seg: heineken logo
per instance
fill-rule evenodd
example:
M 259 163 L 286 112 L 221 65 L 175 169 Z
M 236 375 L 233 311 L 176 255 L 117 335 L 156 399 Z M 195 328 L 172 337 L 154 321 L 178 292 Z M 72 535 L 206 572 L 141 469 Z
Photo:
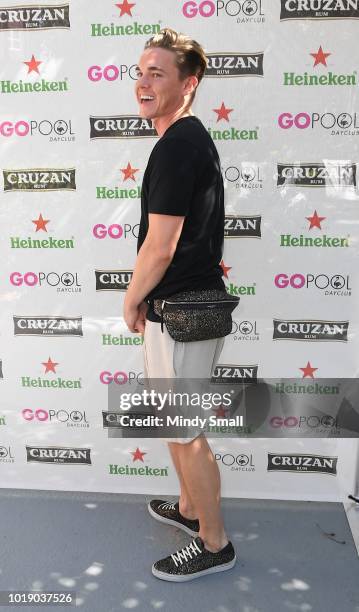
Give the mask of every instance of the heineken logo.
M 259 215 L 246 216 L 230 215 L 226 215 L 224 225 L 224 234 L 225 238 L 231 238 L 252 237 L 261 238 L 261 216 Z
M 4 192 L 15 191 L 48 191 L 71 190 L 76 190 L 75 173 L 75 168 L 63 169 L 36 169 L 7 170 L 3 170 Z
M 284 394 L 288 395 L 291 394 L 295 395 L 300 394 L 300 395 L 307 394 L 316 396 L 317 395 L 339 395 L 340 391 L 340 385 L 332 385 L 320 384 L 316 382 L 312 384 L 304 383 L 275 383 L 275 392 L 279 394 Z
M 216 129 L 210 127 L 207 128 L 208 132 L 213 140 L 258 140 L 258 128 L 251 130 L 246 129 L 242 130 L 232 127 L 229 129 L 222 130 Z M 216 119 L 216 123 L 223 121 L 230 122 L 230 118 L 229 116 L 235 109 L 226 107 L 223 101 L 218 108 L 212 110 L 217 115 Z
M 238 296 L 243 295 L 255 295 L 256 293 L 256 283 L 250 286 L 238 286 L 233 283 L 229 283 L 226 287 L 227 292 L 232 295 Z
M 26 445 L 27 462 L 48 463 L 66 464 L 79 465 L 77 464 L 91 465 L 91 448 L 86 448 L 60 447 L 54 446 L 45 447 L 37 446 L 30 446 Z
M 208 64 L 205 73 L 204 77 L 229 77 L 252 76 L 263 76 L 263 53 L 211 53 L 207 55 Z
M 304 187 L 349 186 L 356 186 L 356 163 L 350 163 L 328 162 L 324 163 L 320 162 L 309 163 L 301 162 L 285 164 L 283 163 L 277 163 L 277 186 L 290 185 L 298 185 Z
M 320 86 L 357 85 L 357 72 L 355 71 L 350 74 L 337 74 L 330 71 L 328 73 L 310 74 L 307 71 L 302 74 L 297 74 L 293 72 L 285 72 L 284 75 L 283 85 L 288 86 Z M 327 58 L 332 55 L 330 52 L 324 52 L 321 46 L 320 46 L 317 52 L 312 52 L 308 54 L 314 58 L 313 68 L 319 65 L 327 66 Z
M 134 138 L 157 137 L 157 133 L 152 124 L 151 120 L 141 118 L 134 115 L 120 115 L 118 116 L 114 116 L 100 117 L 90 116 L 90 139 L 105 138 Z
M 359 11 L 358 0 L 281 0 L 281 5 L 280 20 L 303 19 L 359 19 Z
M 111 334 L 102 334 L 102 345 L 107 346 L 116 345 L 124 346 L 128 346 L 143 345 L 143 336 L 139 335 L 134 335 L 134 337 L 119 335 L 121 336 L 115 336 Z
M 115 25 L 113 22 L 107 25 L 104 25 L 100 23 L 92 23 L 90 33 L 92 37 L 113 36 L 136 36 L 140 35 L 153 36 L 159 33 L 161 28 L 160 24 L 141 24 L 134 20 L 133 24 L 125 25 Z
M 0 31 L 19 30 L 49 29 L 56 28 L 70 28 L 69 11 L 69 4 L 60 4 L 50 6 L 40 5 L 4 7 L 0 8 Z
M 234 380 L 247 381 L 256 381 L 257 377 L 258 365 L 231 365 L 220 364 L 216 366 L 211 379 L 211 382 L 218 383 L 229 383 Z
M 109 475 L 142 476 L 149 476 L 168 477 L 168 467 L 163 468 L 155 467 L 150 466 L 145 464 L 144 456 L 148 454 L 147 452 L 143 452 L 137 447 L 135 451 L 129 452 L 132 456 L 132 463 L 139 461 L 140 463 L 135 466 L 126 464 L 124 465 L 113 464 L 109 464 Z
M 348 331 L 349 321 L 333 321 L 293 320 L 285 320 L 273 319 L 273 340 L 278 340 L 285 339 L 289 340 L 322 341 L 339 341 L 346 342 L 348 339 Z
M 42 78 L 40 80 L 25 82 L 21 79 L 18 81 L 4 80 L 0 80 L 0 93 L 8 94 L 13 93 L 53 92 L 68 91 L 68 83 L 66 78 L 61 81 L 49 81 Z M 33 54 L 31 60 L 21 62 L 27 66 L 27 74 L 34 72 L 40 75 L 40 71 L 39 66 L 44 62 L 41 60 L 37 60 Z M 31 122 L 32 124 L 37 122 Z
M 338 458 L 336 457 L 305 454 L 276 454 L 268 453 L 268 462 L 267 471 L 288 471 L 299 472 L 318 473 L 336 475 L 337 473 L 337 464 Z
M 318 237 L 306 236 L 302 234 L 298 236 L 294 236 L 290 234 L 281 234 L 280 239 L 280 247 L 307 247 L 344 248 L 349 247 L 350 243 L 349 240 L 349 236 L 345 237 L 334 237 L 324 234 Z M 313 214 L 306 218 L 309 223 L 308 231 L 312 230 L 313 228 L 322 229 L 321 224 L 327 218 L 323 216 L 319 216 L 316 209 Z
M 73 317 L 51 316 L 38 317 L 28 316 L 13 316 L 14 326 L 14 335 L 17 336 L 23 335 L 36 336 L 83 336 L 82 323 L 82 317 Z
M 106 290 L 115 291 L 126 291 L 131 280 L 133 274 L 133 270 L 117 270 L 111 271 L 95 270 L 96 284 L 96 291 Z

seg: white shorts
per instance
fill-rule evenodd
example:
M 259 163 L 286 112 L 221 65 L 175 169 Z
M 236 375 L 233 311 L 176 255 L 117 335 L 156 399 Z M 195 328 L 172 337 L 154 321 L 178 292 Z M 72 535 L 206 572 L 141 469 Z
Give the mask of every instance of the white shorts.
M 210 379 L 217 364 L 226 338 L 220 338 L 208 340 L 189 342 L 179 342 L 172 339 L 164 325 L 163 334 L 159 323 L 146 320 L 143 349 L 144 349 L 144 378 L 183 378 Z M 167 442 L 187 443 L 202 433 L 197 431 L 192 437 L 180 438 L 162 438 Z

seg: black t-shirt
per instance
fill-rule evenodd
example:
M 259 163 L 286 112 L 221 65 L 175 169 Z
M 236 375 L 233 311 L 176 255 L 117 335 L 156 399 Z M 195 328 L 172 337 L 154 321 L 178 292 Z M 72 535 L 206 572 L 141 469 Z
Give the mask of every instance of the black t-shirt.
M 174 256 L 162 279 L 145 298 L 149 303 L 155 298 L 166 298 L 180 291 L 198 289 L 225 288 L 222 278 L 223 271 L 220 265 L 223 251 L 224 229 L 224 204 L 223 183 L 218 153 L 210 136 L 198 118 L 191 116 L 181 118 L 171 125 L 157 143 L 151 153 L 143 179 L 141 203 L 141 216 L 137 246 L 138 252 L 145 239 L 148 229 L 148 213 L 154 213 L 178 216 L 186 216 Z M 149 320 L 160 321 L 150 307 L 147 316 Z

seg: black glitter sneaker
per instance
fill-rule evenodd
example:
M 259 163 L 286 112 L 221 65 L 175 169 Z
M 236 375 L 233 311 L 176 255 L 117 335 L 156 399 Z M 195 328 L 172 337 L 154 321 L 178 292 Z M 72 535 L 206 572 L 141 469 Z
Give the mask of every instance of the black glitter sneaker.
M 199 531 L 199 521 L 196 519 L 193 520 L 185 518 L 179 511 L 179 503 L 174 503 L 156 499 L 149 502 L 148 507 L 149 512 L 154 518 L 160 522 L 175 526 L 192 536 L 198 535 Z
M 233 568 L 236 562 L 236 556 L 231 541 L 219 552 L 213 553 L 205 548 L 203 540 L 198 536 L 187 546 L 173 554 L 153 564 L 152 568 L 152 572 L 154 576 L 162 580 L 180 582 L 188 581 L 206 575 L 227 570 Z

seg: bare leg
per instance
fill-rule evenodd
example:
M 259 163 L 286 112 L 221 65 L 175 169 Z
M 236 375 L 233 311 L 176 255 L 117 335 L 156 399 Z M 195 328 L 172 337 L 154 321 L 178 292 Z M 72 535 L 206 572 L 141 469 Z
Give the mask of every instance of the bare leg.
M 177 443 L 168 443 L 168 447 L 171 454 L 172 460 L 176 470 L 180 484 L 180 488 L 179 509 L 180 513 L 185 517 L 189 519 L 194 519 L 198 518 L 196 514 L 196 510 L 193 502 L 191 498 L 185 482 L 183 476 L 182 471 L 179 460 L 178 453 L 178 447 L 181 446 Z
M 201 435 L 191 442 L 184 444 L 173 443 L 177 446 L 177 456 L 180 465 L 182 476 L 191 499 L 194 505 L 200 524 L 200 530 L 199 534 L 205 544 L 206 548 L 214 552 L 220 550 L 229 542 L 225 532 L 220 507 L 220 475 L 216 461 L 205 437 Z

